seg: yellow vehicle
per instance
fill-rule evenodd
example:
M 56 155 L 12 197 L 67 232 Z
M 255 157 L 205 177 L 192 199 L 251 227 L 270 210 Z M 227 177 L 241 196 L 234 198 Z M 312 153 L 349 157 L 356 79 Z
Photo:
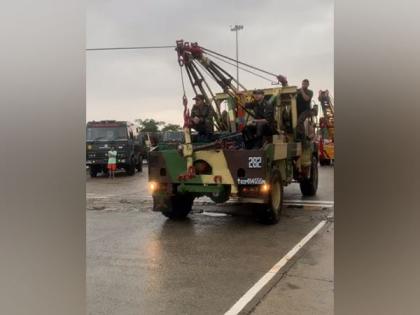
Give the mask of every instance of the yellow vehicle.
M 334 106 L 328 90 L 324 91 L 320 90 L 318 99 L 320 103 L 323 112 L 323 116 L 319 120 L 319 133 L 318 138 L 319 160 L 321 165 L 330 165 L 334 161 L 335 157 L 334 132 L 335 132 L 334 125 Z

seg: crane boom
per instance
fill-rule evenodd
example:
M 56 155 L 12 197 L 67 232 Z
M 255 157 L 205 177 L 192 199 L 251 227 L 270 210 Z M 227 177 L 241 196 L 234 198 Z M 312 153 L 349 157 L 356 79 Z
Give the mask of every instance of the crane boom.
M 175 49 L 178 55 L 178 62 L 181 68 L 184 67 L 193 90 L 195 94 L 202 94 L 208 104 L 214 107 L 216 113 L 215 122 L 217 129 L 221 131 L 230 131 L 235 132 L 244 126 L 238 125 L 238 121 L 243 121 L 242 117 L 246 114 L 253 115 L 242 106 L 243 101 L 240 89 L 244 91 L 248 90 L 241 84 L 228 72 L 210 58 L 211 57 L 225 62 L 230 64 L 228 60 L 232 61 L 233 59 L 213 51 L 200 46 L 196 43 L 185 42 L 184 40 L 177 40 Z M 205 78 L 203 72 L 217 83 L 224 93 L 230 96 L 230 100 L 228 103 L 229 110 L 228 112 L 229 122 L 225 120 L 221 107 L 220 101 L 218 101 Z M 282 83 L 282 85 L 287 85 L 287 81 L 285 77 L 281 75 L 277 75 L 242 62 L 237 62 L 242 65 L 269 75 L 274 76 L 277 81 L 275 84 Z M 246 69 L 240 68 L 261 78 L 268 79 L 256 73 Z

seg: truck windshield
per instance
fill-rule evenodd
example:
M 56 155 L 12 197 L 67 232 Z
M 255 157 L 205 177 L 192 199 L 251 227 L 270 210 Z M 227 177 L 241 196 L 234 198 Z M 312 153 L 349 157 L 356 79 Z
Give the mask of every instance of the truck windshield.
M 88 128 L 87 129 L 87 134 L 86 136 L 88 141 L 105 141 L 122 140 L 126 140 L 127 138 L 127 129 L 123 127 L 90 127 Z

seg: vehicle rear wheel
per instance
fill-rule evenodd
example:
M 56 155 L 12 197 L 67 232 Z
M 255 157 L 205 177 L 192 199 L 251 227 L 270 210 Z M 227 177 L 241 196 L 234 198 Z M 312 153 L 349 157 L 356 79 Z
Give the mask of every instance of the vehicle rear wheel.
M 259 218 L 262 223 L 267 224 L 273 224 L 277 223 L 280 219 L 282 209 L 283 201 L 283 184 L 280 172 L 275 171 L 271 177 L 270 188 L 270 193 L 269 200 L 268 204 L 263 205 L 261 209 L 259 209 Z
M 138 171 L 138 172 L 142 172 L 143 170 L 143 157 L 141 156 L 140 155 L 138 163 L 136 167 Z
M 318 186 L 318 167 L 317 158 L 313 155 L 312 160 L 311 167 L 309 177 L 305 178 L 300 181 L 300 185 L 301 193 L 305 196 L 313 196 L 316 194 Z
M 194 199 L 192 195 L 186 194 L 177 194 L 173 196 L 168 197 L 163 208 L 159 209 L 162 213 L 162 214 L 170 219 L 183 219 L 189 214 L 192 209 L 193 201 Z M 154 203 L 156 202 L 154 196 Z
M 323 166 L 329 165 L 331 164 L 331 160 L 329 159 L 320 159 L 320 165 Z

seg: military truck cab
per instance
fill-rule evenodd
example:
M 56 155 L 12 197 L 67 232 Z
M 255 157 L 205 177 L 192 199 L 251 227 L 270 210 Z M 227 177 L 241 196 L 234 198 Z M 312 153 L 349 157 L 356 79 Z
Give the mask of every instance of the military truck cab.
M 117 152 L 117 169 L 124 169 L 129 176 L 134 175 L 136 169 L 142 173 L 142 164 L 146 154 L 145 149 L 145 141 L 143 136 L 140 132 L 139 126 L 127 121 L 104 120 L 102 121 L 91 121 L 87 123 L 86 130 L 86 164 L 89 168 L 91 177 L 96 177 L 99 172 L 107 173 L 108 152 L 113 146 Z

